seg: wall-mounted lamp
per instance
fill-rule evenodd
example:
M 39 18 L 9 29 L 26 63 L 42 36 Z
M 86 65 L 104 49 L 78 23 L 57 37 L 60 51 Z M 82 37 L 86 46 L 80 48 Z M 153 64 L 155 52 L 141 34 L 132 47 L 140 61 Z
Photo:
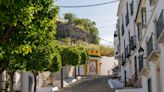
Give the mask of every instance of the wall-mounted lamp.
M 144 56 L 144 50 L 141 46 L 138 51 L 139 53 L 139 55 Z M 143 59 L 147 59 L 147 57 L 143 57 Z
M 138 51 L 139 53 L 139 55 L 144 55 L 144 50 L 141 46 Z

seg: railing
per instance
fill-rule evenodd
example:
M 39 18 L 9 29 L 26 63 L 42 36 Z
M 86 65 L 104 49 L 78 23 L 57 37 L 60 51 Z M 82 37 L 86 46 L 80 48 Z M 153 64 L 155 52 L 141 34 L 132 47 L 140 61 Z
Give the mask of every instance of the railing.
M 147 24 L 146 20 L 147 22 L 146 17 L 147 14 L 146 13 L 146 8 L 144 7 L 142 7 L 141 11 L 142 17 L 141 15 L 142 19 L 142 24 L 141 22 L 142 26 L 142 30 L 143 29 L 147 28 Z
M 147 56 L 149 56 L 153 50 L 153 39 L 152 34 L 151 36 L 147 43 Z
M 148 58 L 143 57 L 143 55 L 139 55 L 138 59 L 139 61 L 139 72 L 143 71 L 141 70 L 144 69 L 149 69 L 149 63 L 147 59 Z
M 130 40 L 130 49 L 133 50 L 136 48 L 136 36 L 132 36 Z
M 147 68 L 148 70 L 149 66 L 150 68 L 149 63 L 147 59 L 143 59 L 143 68 Z
M 156 24 L 157 35 L 157 39 L 158 39 L 160 35 L 164 28 L 164 11 L 163 9 L 160 15 Z
M 143 55 L 141 55 L 138 57 L 139 63 L 139 71 L 140 73 L 143 67 Z
M 138 41 L 141 41 L 142 37 L 142 27 L 140 22 L 138 23 L 137 24 L 138 36 Z

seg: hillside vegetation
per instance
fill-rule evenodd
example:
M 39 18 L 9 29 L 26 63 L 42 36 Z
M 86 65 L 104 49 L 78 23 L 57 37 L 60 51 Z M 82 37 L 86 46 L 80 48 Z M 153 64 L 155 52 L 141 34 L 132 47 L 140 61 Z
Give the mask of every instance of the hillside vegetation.
M 113 57 L 114 55 L 114 48 L 102 45 L 100 45 L 101 56 L 106 56 Z

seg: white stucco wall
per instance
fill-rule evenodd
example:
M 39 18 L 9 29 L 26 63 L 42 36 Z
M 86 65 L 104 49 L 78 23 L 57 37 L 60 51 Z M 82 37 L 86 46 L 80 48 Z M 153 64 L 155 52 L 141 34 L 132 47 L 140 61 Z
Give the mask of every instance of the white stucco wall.
M 164 92 L 164 44 L 161 44 L 160 47 L 161 51 L 160 60 L 160 74 L 161 74 L 160 76 L 161 80 L 160 78 L 161 82 L 161 92 Z
M 131 57 L 129 58 L 131 62 L 131 65 L 129 62 L 123 66 L 121 66 L 121 78 L 124 82 L 124 70 L 128 71 L 127 72 L 127 78 L 129 78 L 133 75 L 135 71 L 134 70 L 134 56 L 137 56 L 138 59 L 138 50 L 140 46 L 143 48 L 144 48 L 144 57 L 147 57 L 147 53 L 146 55 L 147 49 L 147 43 L 146 43 L 149 39 L 153 32 L 153 36 L 156 36 L 156 24 L 155 24 L 161 13 L 162 9 L 164 9 L 164 0 L 154 0 L 158 2 L 153 6 L 150 5 L 150 0 L 146 0 L 146 5 L 143 6 L 146 6 L 147 22 L 147 28 L 146 30 L 142 30 L 142 34 L 143 38 L 142 37 L 142 42 L 143 43 L 139 44 L 137 39 L 137 49 L 131 53 Z M 125 15 L 127 10 L 126 9 L 126 5 L 127 1 L 128 3 L 132 1 L 130 0 L 122 0 L 119 8 L 118 14 L 118 18 L 120 21 L 120 35 L 119 35 L 121 39 L 120 41 L 121 45 L 121 51 L 118 53 L 122 54 L 124 51 L 124 39 L 125 41 L 125 45 L 126 47 L 128 43 L 129 45 L 128 36 L 128 32 L 130 29 L 130 34 L 131 36 L 136 35 L 136 36 L 138 35 L 137 32 L 136 24 L 134 24 L 135 22 L 135 16 L 137 11 L 138 3 L 139 0 L 133 0 L 134 2 L 134 12 L 133 16 L 130 15 L 129 17 L 130 21 L 128 22 L 130 22 L 128 26 L 125 25 Z M 158 67 L 157 63 L 152 63 L 152 61 L 148 61 L 150 64 L 150 72 L 148 76 L 142 76 L 142 84 L 144 91 L 142 92 L 148 92 L 148 87 L 147 82 L 148 78 L 151 78 L 152 80 L 152 92 L 164 92 L 164 61 L 164 43 L 160 44 L 160 59 L 159 57 L 160 65 L 159 63 L 160 68 L 160 72 L 158 72 L 157 67 Z M 121 32 L 122 32 L 121 28 L 122 24 L 122 22 L 124 23 L 124 35 L 122 36 Z M 139 64 L 137 59 L 137 69 L 139 68 Z M 115 46 L 117 46 L 119 42 L 115 42 Z M 124 19 L 124 21 L 123 22 L 122 20 L 122 16 Z M 154 40 L 154 43 L 156 43 L 158 42 Z M 159 49 L 159 44 L 157 46 Z M 160 80 L 158 79 L 159 77 L 160 79 Z M 119 40 L 114 40 L 117 41 Z M 160 74 L 160 78 L 159 76 Z M 126 92 L 128 92 L 127 90 Z M 130 14 L 130 11 L 129 12 Z
M 100 71 L 101 69 L 100 75 L 111 75 L 112 73 L 112 69 L 116 66 L 118 65 L 118 61 L 113 58 L 115 57 L 112 57 L 102 56 L 101 61 L 101 66 L 99 67 L 101 67 Z
M 134 89 L 119 89 L 114 92 L 146 92 L 141 88 L 138 88 Z

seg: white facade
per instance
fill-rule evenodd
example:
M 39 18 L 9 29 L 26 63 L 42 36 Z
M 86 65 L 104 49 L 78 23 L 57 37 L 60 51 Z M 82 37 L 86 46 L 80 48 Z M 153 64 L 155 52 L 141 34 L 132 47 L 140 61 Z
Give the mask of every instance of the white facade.
M 118 61 L 113 58 L 115 57 L 112 57 L 102 56 L 101 61 L 100 60 L 101 64 L 100 69 L 101 67 L 100 71 L 101 69 L 100 74 L 101 75 L 112 75 L 113 74 L 113 70 L 112 69 L 116 67 L 117 65 L 118 67 Z
M 139 88 L 143 88 L 144 92 L 164 92 L 164 39 L 164 0 L 121 0 L 119 5 L 118 12 L 117 17 L 118 15 L 118 20 L 116 28 L 117 29 L 114 36 L 115 37 L 114 41 L 115 45 L 115 57 L 117 57 L 120 62 L 121 70 L 121 78 L 125 85 L 126 87 L 131 86 Z

